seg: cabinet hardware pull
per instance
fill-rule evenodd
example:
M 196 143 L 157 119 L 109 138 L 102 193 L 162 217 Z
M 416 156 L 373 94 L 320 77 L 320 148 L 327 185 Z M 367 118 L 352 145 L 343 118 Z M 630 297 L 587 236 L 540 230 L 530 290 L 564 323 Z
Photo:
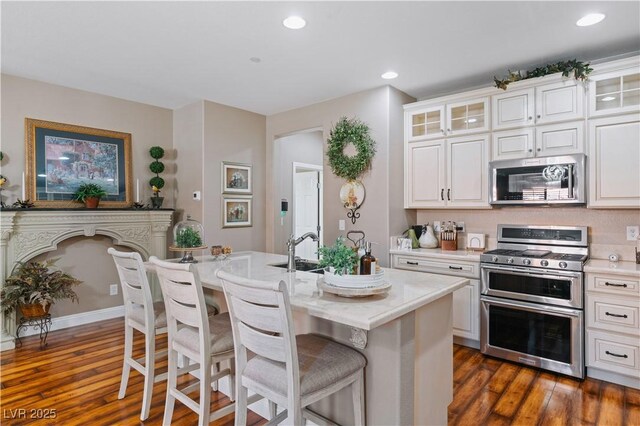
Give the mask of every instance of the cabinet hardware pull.
M 409 261 L 405 262 L 409 265 L 411 265 L 418 266 L 420 264 L 417 262 Z
M 461 270 L 464 268 L 460 267 L 449 266 L 449 269 L 456 270 Z
M 605 282 L 605 286 L 621 287 L 626 288 L 627 286 L 627 284 L 621 284 Z
M 447 198 L 450 202 L 451 199 L 450 196 L 451 190 L 449 189 L 451 188 L 447 189 Z
M 537 148 L 537 151 L 540 152 L 541 150 L 541 148 Z
M 532 116 L 530 116 L 529 115 L 528 120 L 532 120 Z
M 607 312 L 605 312 L 605 315 L 618 318 L 626 318 L 629 317 L 625 314 L 614 314 Z
M 622 355 L 614 353 L 607 351 L 605 351 L 606 354 L 612 356 L 622 358 L 628 358 L 628 355 L 624 354 Z
M 528 152 L 532 152 L 532 149 L 529 149 Z
M 537 118 L 540 119 L 541 117 L 541 115 L 537 115 Z
M 445 130 L 444 129 L 440 129 L 441 133 L 444 134 L 445 132 Z
M 451 132 L 451 129 L 449 128 L 448 127 L 447 132 Z
M 441 191 L 441 200 L 444 201 L 444 188 L 442 188 Z

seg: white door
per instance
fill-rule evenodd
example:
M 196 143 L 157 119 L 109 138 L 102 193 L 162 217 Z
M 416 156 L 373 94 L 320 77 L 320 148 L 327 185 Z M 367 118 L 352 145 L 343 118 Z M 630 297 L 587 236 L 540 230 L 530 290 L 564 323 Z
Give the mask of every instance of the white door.
M 488 162 L 489 136 L 485 135 L 452 139 L 447 140 L 447 162 L 448 174 L 447 188 L 445 196 L 448 207 L 472 207 L 489 208 L 488 195 Z
M 604 118 L 590 121 L 589 156 L 589 207 L 605 207 L 638 208 L 640 204 L 640 120 L 637 115 L 627 115 L 627 116 Z
M 493 130 L 503 129 L 526 126 L 534 124 L 534 89 L 524 89 L 526 90 L 515 91 L 493 96 L 492 101 Z
M 493 140 L 492 145 L 492 160 L 498 160 L 514 159 L 534 157 L 533 144 L 534 132 L 532 128 L 522 128 L 520 129 L 510 130 L 498 132 L 494 132 L 492 135 Z
M 317 170 L 303 170 L 297 169 L 294 173 L 294 192 L 295 202 L 293 211 L 295 228 L 294 233 L 296 238 L 308 232 L 312 232 L 318 235 L 321 230 L 320 226 L 321 222 L 321 200 L 320 179 L 321 173 Z M 296 255 L 304 259 L 318 259 L 317 251 L 320 244 L 308 238 L 296 247 Z
M 410 143 L 408 149 L 406 167 L 407 178 L 405 187 L 406 193 L 406 208 L 435 207 L 444 207 L 446 203 L 444 198 L 445 194 L 445 179 L 444 140 L 430 142 Z
M 536 87 L 536 124 L 543 124 L 553 122 L 582 118 L 584 115 L 583 109 L 584 97 L 584 86 L 573 81 L 564 81 L 562 82 Z
M 536 127 L 536 156 L 552 156 L 572 154 L 584 153 L 584 121 L 579 121 L 575 122 L 563 123 Z

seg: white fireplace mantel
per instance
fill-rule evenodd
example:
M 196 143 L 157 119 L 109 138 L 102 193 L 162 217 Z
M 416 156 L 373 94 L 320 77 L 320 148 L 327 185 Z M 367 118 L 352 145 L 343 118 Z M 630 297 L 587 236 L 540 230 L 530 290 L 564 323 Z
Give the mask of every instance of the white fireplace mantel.
M 26 210 L 0 210 L 0 262 L 2 283 L 12 273 L 18 262 L 27 261 L 42 253 L 56 250 L 59 243 L 72 237 L 102 235 L 112 238 L 115 244 L 129 247 L 137 251 L 147 260 L 152 254 L 161 258 L 166 258 L 167 232 L 172 221 L 173 210 L 106 210 Z M 16 324 L 15 314 L 0 317 L 1 325 L 0 350 L 13 349 Z

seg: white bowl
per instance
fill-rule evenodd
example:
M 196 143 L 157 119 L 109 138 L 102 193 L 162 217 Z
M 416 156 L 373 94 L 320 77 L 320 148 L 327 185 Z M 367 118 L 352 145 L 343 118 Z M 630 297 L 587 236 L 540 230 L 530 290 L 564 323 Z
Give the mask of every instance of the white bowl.
M 329 284 L 339 287 L 352 288 L 360 288 L 375 287 L 381 285 L 384 281 L 384 270 L 372 275 L 338 275 L 327 270 L 325 270 L 324 277 L 324 281 Z

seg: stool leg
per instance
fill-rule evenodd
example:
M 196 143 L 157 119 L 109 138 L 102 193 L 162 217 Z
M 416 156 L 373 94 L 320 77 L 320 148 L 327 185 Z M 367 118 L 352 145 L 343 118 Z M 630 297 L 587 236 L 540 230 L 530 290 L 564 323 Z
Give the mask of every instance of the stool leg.
M 269 408 L 269 412 L 270 420 L 273 420 L 277 414 L 277 404 L 274 402 L 270 400 L 268 402 Z
M 211 364 L 210 360 L 201 360 L 200 365 L 200 388 L 199 415 L 199 420 L 198 422 L 199 426 L 204 426 L 209 424 L 211 393 Z
M 352 390 L 353 403 L 354 411 L 354 425 L 361 426 L 365 424 L 365 412 L 364 377 L 363 370 L 361 370 L 356 381 L 351 384 Z
M 129 361 L 131 359 L 132 355 L 133 328 L 128 325 L 125 319 L 125 341 L 124 354 L 122 374 L 121 379 L 121 383 L 118 396 L 118 399 L 121 399 L 125 397 L 127 387 L 130 370 L 130 366 Z
M 246 387 L 242 386 L 240 380 L 240 376 L 236 376 L 236 392 L 237 392 L 235 405 L 235 426 L 246 426 L 247 420 L 247 397 L 248 391 Z
M 169 341 L 168 360 L 167 389 L 163 422 L 163 426 L 170 426 L 175 404 L 175 398 L 172 394 L 171 391 L 177 387 L 177 361 L 178 355 L 176 351 L 171 348 L 171 341 Z
M 151 400 L 152 400 L 155 371 L 155 337 L 153 330 L 152 330 L 145 335 L 145 374 L 142 407 L 140 419 L 144 421 L 148 418 L 150 410 Z

